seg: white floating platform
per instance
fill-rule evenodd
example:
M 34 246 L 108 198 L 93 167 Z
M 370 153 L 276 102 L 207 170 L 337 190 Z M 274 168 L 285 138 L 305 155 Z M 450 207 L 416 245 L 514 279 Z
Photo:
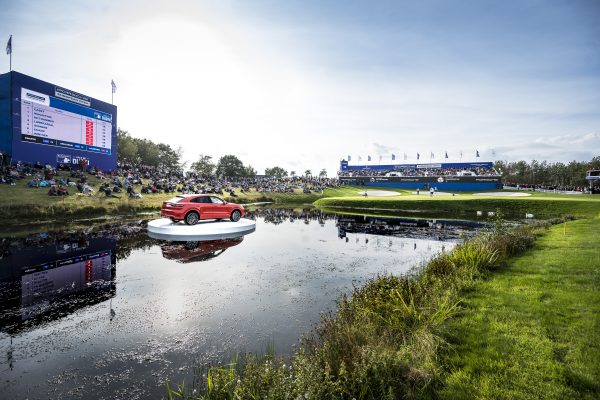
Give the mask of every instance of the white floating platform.
M 168 217 L 149 221 L 147 229 L 149 236 L 156 239 L 178 241 L 194 241 L 211 240 L 238 237 L 255 231 L 256 226 L 256 222 L 251 220 L 242 218 L 237 222 L 209 220 L 201 220 L 195 225 L 187 225 L 183 222 L 173 223 Z

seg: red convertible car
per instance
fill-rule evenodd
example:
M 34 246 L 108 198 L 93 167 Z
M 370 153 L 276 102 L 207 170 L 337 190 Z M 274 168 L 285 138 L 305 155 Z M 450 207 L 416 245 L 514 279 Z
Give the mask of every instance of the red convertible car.
M 229 203 L 215 196 L 206 194 L 196 194 L 194 195 L 180 195 L 163 203 L 161 210 L 161 216 L 168 217 L 174 222 L 178 222 L 182 220 L 189 225 L 195 225 L 200 219 L 224 219 L 228 218 L 235 223 L 244 215 L 244 210 L 241 205 L 233 203 Z

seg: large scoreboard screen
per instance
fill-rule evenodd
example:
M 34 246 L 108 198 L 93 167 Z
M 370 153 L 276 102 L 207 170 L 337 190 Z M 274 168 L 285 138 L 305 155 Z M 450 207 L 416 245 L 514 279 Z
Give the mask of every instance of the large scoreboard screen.
M 106 171 L 115 169 L 117 160 L 117 108 L 113 105 L 63 87 L 49 83 L 11 70 L 8 75 L 10 80 L 10 133 L 6 129 L 1 135 L 10 135 L 9 144 L 3 139 L 2 149 L 11 155 L 12 162 L 16 163 L 20 161 L 32 163 L 38 162 L 55 166 L 59 164 L 77 166 L 83 161 L 88 165 Z
M 26 142 L 81 150 L 105 154 L 111 154 L 112 129 L 112 115 L 107 113 L 92 109 L 88 101 L 76 98 L 81 104 L 77 104 L 63 100 L 59 98 L 42 94 L 27 88 L 21 88 L 21 140 Z M 62 91 L 56 94 L 69 98 Z

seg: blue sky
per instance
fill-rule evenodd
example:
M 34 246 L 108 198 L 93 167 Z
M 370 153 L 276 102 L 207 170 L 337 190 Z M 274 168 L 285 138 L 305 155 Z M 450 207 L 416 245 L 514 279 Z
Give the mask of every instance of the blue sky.
M 162 1 L 125 2 L 5 1 L 0 16 L 0 36 L 14 35 L 13 69 L 109 101 L 111 78 L 118 84 L 119 126 L 137 136 L 183 146 L 185 159 L 193 160 L 201 153 L 218 157 L 232 152 L 259 170 L 275 165 L 299 172 L 326 168 L 331 175 L 345 155 L 389 159 L 392 153 L 413 161 L 417 152 L 428 155 L 433 151 L 437 162 L 446 150 L 453 161 L 463 151 L 463 160 L 471 160 L 478 148 L 483 159 L 572 161 L 600 155 L 600 2 L 594 1 L 361 1 Z

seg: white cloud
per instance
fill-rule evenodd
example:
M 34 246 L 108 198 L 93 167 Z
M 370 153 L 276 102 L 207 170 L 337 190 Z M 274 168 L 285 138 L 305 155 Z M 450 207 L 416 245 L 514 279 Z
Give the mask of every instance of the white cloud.
M 500 146 L 495 149 L 497 158 L 509 160 L 546 160 L 550 162 L 567 162 L 573 160 L 589 160 L 600 155 L 600 134 L 596 133 L 589 133 L 582 135 L 574 135 L 574 134 L 544 137 L 540 137 L 514 145 L 506 146 L 508 145 Z M 486 151 L 491 153 L 491 148 Z
M 220 2 L 182 2 L 174 6 L 151 0 L 141 7 L 136 2 L 98 3 L 93 9 L 64 2 L 59 8 L 68 6 L 69 14 L 57 13 L 45 18 L 50 29 L 39 31 L 31 12 L 12 13 L 9 22 L 16 27 L 28 27 L 15 36 L 17 70 L 105 100 L 110 100 L 110 79 L 115 79 L 119 88 L 114 100 L 119 108 L 119 126 L 135 135 L 183 147 L 185 157 L 192 161 L 201 153 L 217 158 L 225 154 L 237 154 L 260 172 L 272 165 L 298 170 L 326 168 L 330 174 L 337 170 L 340 157 L 371 155 L 375 162 L 394 153 L 400 162 L 406 152 L 412 162 L 419 151 L 426 161 L 432 151 L 438 161 L 447 150 L 451 161 L 458 161 L 463 150 L 463 161 L 473 160 L 477 148 L 483 159 L 491 159 L 493 148 L 497 159 L 589 159 L 599 147 L 598 132 L 599 127 L 600 79 L 595 76 L 558 76 L 548 80 L 507 74 L 505 68 L 487 69 L 448 50 L 442 55 L 429 54 L 442 44 L 428 48 L 422 36 L 397 30 L 405 39 L 402 56 L 408 65 L 386 65 L 384 56 L 363 64 L 359 52 L 339 55 L 302 38 L 323 36 L 332 50 L 348 45 L 348 40 L 361 43 L 361 50 L 389 33 L 383 30 L 364 36 L 364 32 L 347 25 L 342 30 L 334 25 L 316 33 L 311 27 L 247 17 L 233 4 Z M 81 22 L 93 12 L 95 25 Z M 418 68 L 410 64 L 411 57 L 419 58 Z M 389 52 L 399 51 L 391 46 Z

